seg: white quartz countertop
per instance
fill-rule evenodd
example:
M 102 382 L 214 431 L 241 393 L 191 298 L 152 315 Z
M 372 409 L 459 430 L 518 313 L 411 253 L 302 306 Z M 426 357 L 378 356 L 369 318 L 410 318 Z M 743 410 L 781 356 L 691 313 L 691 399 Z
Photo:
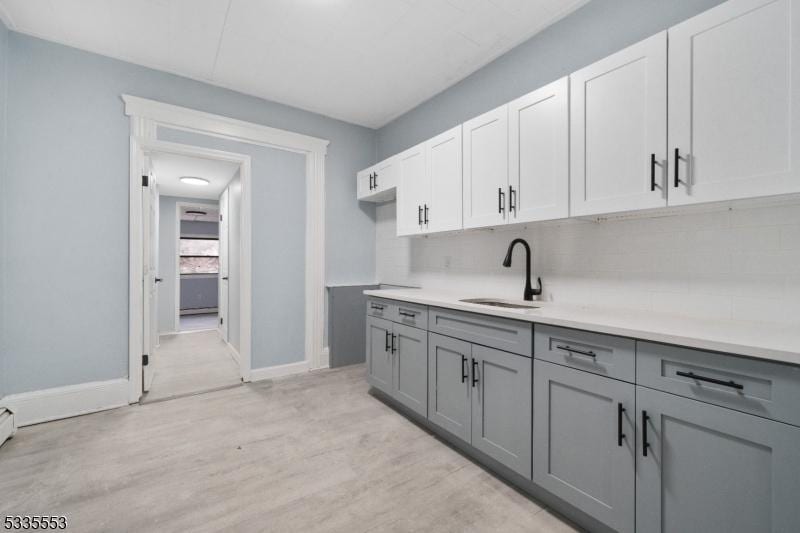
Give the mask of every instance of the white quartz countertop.
M 462 294 L 424 289 L 393 289 L 389 290 L 367 290 L 363 293 L 369 296 L 503 317 L 535 323 L 547 324 L 694 348 L 736 354 L 756 358 L 800 365 L 800 327 L 747 322 L 703 319 L 646 311 L 629 311 L 575 306 L 545 302 L 525 302 L 542 307 L 522 310 L 492 307 L 483 305 L 461 302 L 461 299 L 487 295 Z

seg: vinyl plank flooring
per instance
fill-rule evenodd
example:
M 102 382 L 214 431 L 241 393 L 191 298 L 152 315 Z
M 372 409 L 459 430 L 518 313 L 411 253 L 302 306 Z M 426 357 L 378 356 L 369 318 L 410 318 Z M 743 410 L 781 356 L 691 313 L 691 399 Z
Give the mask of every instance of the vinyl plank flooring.
M 0 450 L 0 514 L 65 514 L 75 531 L 184 531 L 423 532 L 505 531 L 570 532 L 572 527 L 368 394 L 363 364 L 149 404 L 135 406 L 24 428 Z

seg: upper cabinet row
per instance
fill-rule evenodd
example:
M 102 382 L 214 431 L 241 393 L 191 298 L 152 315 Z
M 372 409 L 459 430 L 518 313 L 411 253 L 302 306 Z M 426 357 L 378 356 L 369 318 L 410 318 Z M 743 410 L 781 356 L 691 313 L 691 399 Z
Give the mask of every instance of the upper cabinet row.
M 793 133 L 800 125 L 800 81 L 800 0 L 731 0 L 680 24 L 601 60 L 543 88 L 471 120 L 450 131 L 390 159 L 398 188 L 398 235 L 405 235 L 471 228 L 800 192 L 800 136 Z M 363 191 L 359 174 L 359 198 Z

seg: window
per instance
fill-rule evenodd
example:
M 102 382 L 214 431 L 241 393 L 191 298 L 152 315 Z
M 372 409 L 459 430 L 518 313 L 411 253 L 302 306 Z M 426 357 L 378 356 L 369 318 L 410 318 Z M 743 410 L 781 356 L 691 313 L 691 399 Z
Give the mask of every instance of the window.
M 219 274 L 219 239 L 189 238 L 180 238 L 180 274 Z

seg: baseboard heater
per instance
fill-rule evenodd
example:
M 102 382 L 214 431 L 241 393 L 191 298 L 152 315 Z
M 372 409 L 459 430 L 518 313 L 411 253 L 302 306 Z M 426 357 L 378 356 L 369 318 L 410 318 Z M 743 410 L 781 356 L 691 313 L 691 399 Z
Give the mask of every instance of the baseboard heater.
M 0 446 L 2 446 L 4 442 L 13 436 L 16 431 L 13 414 L 6 408 L 0 407 Z

